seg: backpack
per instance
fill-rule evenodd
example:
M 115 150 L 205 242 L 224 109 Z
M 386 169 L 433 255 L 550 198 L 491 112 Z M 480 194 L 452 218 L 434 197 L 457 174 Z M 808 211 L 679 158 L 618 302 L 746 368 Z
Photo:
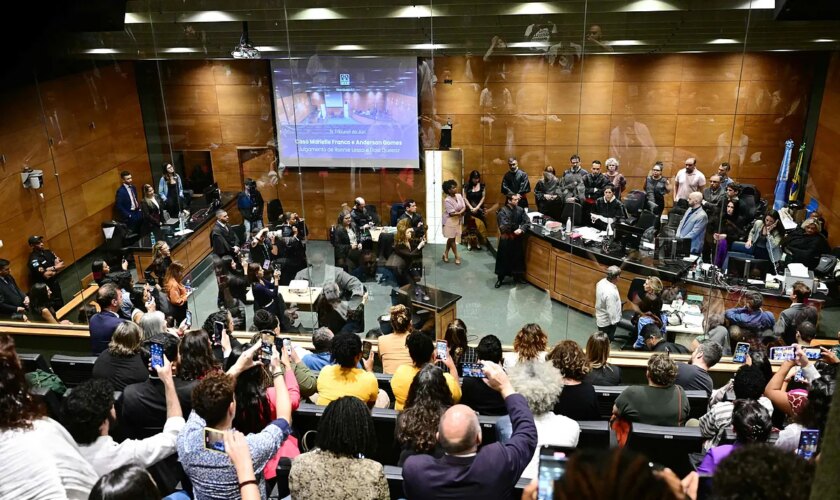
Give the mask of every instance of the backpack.
M 67 389 L 65 385 L 57 375 L 53 373 L 45 371 L 41 369 L 38 369 L 33 372 L 27 373 L 25 376 L 29 386 L 35 388 L 42 388 L 50 390 L 58 394 L 63 396 Z
M 830 254 L 822 254 L 813 274 L 822 277 L 834 277 L 835 269 L 839 259 L 835 256 Z

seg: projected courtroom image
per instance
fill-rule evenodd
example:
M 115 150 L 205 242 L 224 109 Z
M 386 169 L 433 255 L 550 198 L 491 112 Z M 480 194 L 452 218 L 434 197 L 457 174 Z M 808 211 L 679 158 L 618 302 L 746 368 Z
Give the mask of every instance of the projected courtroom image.
M 419 168 L 417 120 L 417 100 L 416 59 L 399 57 L 361 58 L 312 56 L 308 60 L 272 61 L 272 70 L 279 148 L 282 162 L 287 166 L 320 167 L 376 167 Z

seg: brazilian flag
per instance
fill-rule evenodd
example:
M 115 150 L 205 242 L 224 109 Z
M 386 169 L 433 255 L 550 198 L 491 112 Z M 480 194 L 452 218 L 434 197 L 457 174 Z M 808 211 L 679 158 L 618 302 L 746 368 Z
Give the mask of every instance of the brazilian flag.
M 804 194 L 804 187 L 802 181 L 803 175 L 802 168 L 804 155 L 806 144 L 803 142 L 799 149 L 799 153 L 791 182 L 789 198 L 788 197 L 789 202 L 795 202 L 801 200 Z

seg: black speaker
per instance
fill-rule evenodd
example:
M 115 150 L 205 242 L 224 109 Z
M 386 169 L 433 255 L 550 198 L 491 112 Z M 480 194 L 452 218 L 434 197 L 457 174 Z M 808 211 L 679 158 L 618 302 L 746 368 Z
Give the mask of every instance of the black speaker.
M 836 0 L 775 0 L 774 18 L 777 20 L 788 21 L 804 21 L 808 20 L 823 21 L 840 20 L 840 3 Z

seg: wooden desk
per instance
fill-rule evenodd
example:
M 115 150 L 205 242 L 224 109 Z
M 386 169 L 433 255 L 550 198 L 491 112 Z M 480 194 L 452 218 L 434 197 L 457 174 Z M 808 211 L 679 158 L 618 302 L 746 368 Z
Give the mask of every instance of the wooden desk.
M 448 325 L 457 318 L 457 310 L 456 303 L 462 296 L 431 287 L 408 284 L 401 287 L 401 290 L 409 296 L 413 307 L 429 311 L 434 313 L 436 334 L 439 339 L 443 337 Z M 425 293 L 416 293 L 417 289 L 421 290 Z
M 312 311 L 314 304 L 322 292 L 323 288 L 319 287 L 310 287 L 307 292 L 302 293 L 292 292 L 288 286 L 279 286 L 278 289 L 279 293 L 287 305 L 292 304 L 296 304 L 300 310 L 307 311 Z

